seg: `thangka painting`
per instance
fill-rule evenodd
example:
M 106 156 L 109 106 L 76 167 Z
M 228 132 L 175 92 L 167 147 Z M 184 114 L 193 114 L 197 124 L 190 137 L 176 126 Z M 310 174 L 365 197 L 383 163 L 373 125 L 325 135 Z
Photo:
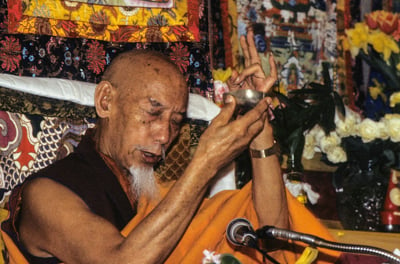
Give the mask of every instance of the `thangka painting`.
M 268 63 L 269 52 L 272 52 L 278 67 L 280 87 L 286 91 L 303 88 L 307 83 L 322 80 L 322 62 L 330 62 L 332 71 L 332 79 L 336 88 L 340 85 L 337 76 L 337 19 L 337 0 L 296 0 L 268 0 L 262 1 L 240 0 L 237 4 L 238 21 L 237 28 L 239 36 L 246 34 L 246 29 L 251 26 L 254 30 L 256 46 L 259 52 L 263 54 L 262 63 L 265 71 L 269 72 Z M 234 55 L 239 67 L 241 60 L 241 53 L 238 49 Z

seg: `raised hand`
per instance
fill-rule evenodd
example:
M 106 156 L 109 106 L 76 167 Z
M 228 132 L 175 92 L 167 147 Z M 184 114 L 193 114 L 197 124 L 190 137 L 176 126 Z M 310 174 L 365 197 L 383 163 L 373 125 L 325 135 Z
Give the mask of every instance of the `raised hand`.
M 240 36 L 240 44 L 242 48 L 245 61 L 245 69 L 240 73 L 234 70 L 231 77 L 227 83 L 231 90 L 244 89 L 254 89 L 259 91 L 266 92 L 272 88 L 278 77 L 276 65 L 273 56 L 271 52 L 269 57 L 270 71 L 270 75 L 266 76 L 262 68 L 261 61 L 260 57 L 257 51 L 254 40 L 254 32 L 250 29 L 247 34 L 247 36 Z
M 235 111 L 236 103 L 232 96 L 228 96 L 228 100 L 225 105 L 221 110 L 221 112 L 211 123 L 201 136 L 199 144 L 196 150 L 195 158 L 197 156 L 203 159 L 206 156 L 208 166 L 212 166 L 213 168 L 218 170 L 229 163 L 243 151 L 248 148 L 249 143 L 258 135 L 263 128 L 267 117 L 268 102 L 265 98 L 255 107 L 244 115 L 237 119 L 233 120 L 233 116 Z

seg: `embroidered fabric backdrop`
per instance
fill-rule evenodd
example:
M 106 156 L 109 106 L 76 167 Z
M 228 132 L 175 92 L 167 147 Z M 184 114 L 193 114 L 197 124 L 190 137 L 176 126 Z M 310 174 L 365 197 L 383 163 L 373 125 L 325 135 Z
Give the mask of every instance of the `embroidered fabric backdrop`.
M 186 74 L 191 92 L 206 95 L 212 88 L 209 60 L 207 8 L 202 1 L 199 5 L 199 27 L 201 38 L 199 42 L 174 42 L 118 43 L 81 38 L 67 38 L 36 34 L 9 34 L 8 29 L 8 18 L 7 1 L 0 0 L 0 72 L 33 77 L 53 77 L 97 83 L 105 68 L 116 55 L 126 50 L 147 48 L 158 50 L 170 56 L 179 66 L 184 74 Z
M 79 2 L 74 2 L 58 0 L 49 1 L 41 0 L 36 1 L 22 0 L 8 0 L 9 14 L 9 20 L 8 29 L 10 33 L 18 33 L 47 35 L 76 38 L 77 37 L 117 42 L 165 42 L 188 41 L 199 41 L 199 0 L 176 0 L 174 8 L 167 9 L 161 8 L 147 8 L 90 4 Z
M 70 2 L 81 2 L 94 4 L 98 4 L 116 6 L 138 7 L 160 8 L 171 8 L 175 5 L 173 0 L 147 0 L 143 1 L 139 0 L 70 0 Z

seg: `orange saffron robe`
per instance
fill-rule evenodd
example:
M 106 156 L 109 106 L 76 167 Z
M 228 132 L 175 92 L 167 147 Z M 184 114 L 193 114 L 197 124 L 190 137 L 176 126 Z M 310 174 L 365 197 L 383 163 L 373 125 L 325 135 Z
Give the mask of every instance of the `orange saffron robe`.
M 232 246 L 225 237 L 225 230 L 230 221 L 236 218 L 240 217 L 248 219 L 255 229 L 259 228 L 256 214 L 252 201 L 252 184 L 250 182 L 240 190 L 228 191 L 222 191 L 209 199 L 205 199 L 181 240 L 169 257 L 165 263 L 175 264 L 178 263 L 201 263 L 204 250 L 214 251 L 217 254 L 228 253 L 232 254 L 244 264 L 249 263 L 263 263 L 263 259 L 261 253 L 249 248 Z M 299 202 L 287 191 L 287 196 L 290 221 L 290 230 L 314 235 L 329 241 L 334 241 L 334 239 L 326 228 L 304 205 Z M 292 243 L 292 251 L 281 250 L 273 257 L 281 263 L 295 263 L 303 251 L 306 245 L 300 242 Z M 127 236 L 130 232 L 155 206 L 145 201 L 140 201 L 137 215 L 133 218 L 121 232 L 122 235 Z M 326 249 L 319 249 L 319 254 L 317 263 L 333 263 L 339 257 L 340 253 Z M 166 194 L 170 186 L 163 186 L 162 193 Z
M 251 182 L 240 190 L 228 191 L 222 191 L 209 199 L 205 199 L 181 240 L 169 257 L 165 262 L 166 264 L 189 263 L 201 263 L 204 256 L 202 251 L 206 250 L 213 251 L 217 254 L 228 253 L 232 254 L 244 264 L 249 263 L 262 263 L 262 255 L 254 249 L 232 246 L 227 240 L 225 236 L 225 230 L 230 221 L 235 218 L 242 217 L 248 219 L 255 229 L 259 228 L 255 211 L 253 205 L 251 195 Z M 335 241 L 326 228 L 304 205 L 300 203 L 288 192 L 287 194 L 290 222 L 290 230 L 314 235 L 329 241 Z M 291 244 L 291 250 L 280 250 L 272 256 L 281 263 L 295 263 L 300 256 L 306 245 L 300 242 L 287 242 Z M 126 226 L 121 232 L 122 236 L 127 236 L 146 215 L 156 206 L 142 199 L 137 210 L 137 214 Z M 5 232 L 1 232 L 9 255 L 10 264 L 29 264 Z M 316 263 L 333 263 L 340 254 L 335 251 L 324 249 L 319 249 L 319 255 Z M 172 184 L 161 186 L 162 194 L 166 194 Z

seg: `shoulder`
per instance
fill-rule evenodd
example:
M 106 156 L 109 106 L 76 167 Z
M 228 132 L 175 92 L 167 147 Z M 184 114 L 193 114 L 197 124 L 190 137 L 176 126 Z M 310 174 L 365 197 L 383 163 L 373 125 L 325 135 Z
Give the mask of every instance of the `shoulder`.
M 27 182 L 22 188 L 21 193 L 22 205 L 30 205 L 28 206 L 23 206 L 23 209 L 32 209 L 49 208 L 50 206 L 57 205 L 57 203 L 60 203 L 71 200 L 78 202 L 80 199 L 75 193 L 65 186 L 52 179 L 45 177 L 38 177 Z
M 87 211 L 87 207 L 83 201 L 74 193 L 66 187 L 51 179 L 39 177 L 28 181 L 23 187 L 21 191 L 21 205 L 19 215 L 18 233 L 21 241 L 31 254 L 41 257 L 49 257 L 48 253 L 41 250 L 43 248 L 47 248 L 46 244 L 55 240 L 55 234 L 60 233 L 60 224 L 63 225 L 63 222 L 68 221 L 75 215 L 70 212 L 78 212 Z

